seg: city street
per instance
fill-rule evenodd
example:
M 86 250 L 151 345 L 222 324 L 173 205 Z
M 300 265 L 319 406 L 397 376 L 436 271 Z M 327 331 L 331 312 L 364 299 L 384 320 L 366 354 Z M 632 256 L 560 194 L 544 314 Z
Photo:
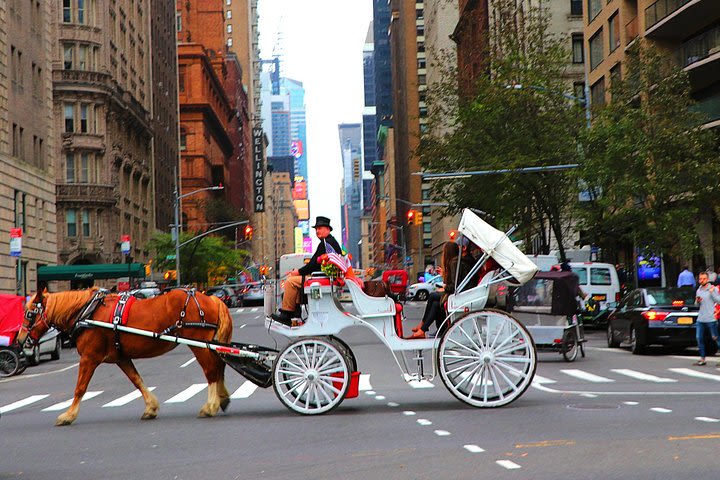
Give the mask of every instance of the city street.
M 675 356 L 658 349 L 638 358 L 626 350 L 605 348 L 604 332 L 590 331 L 586 357 L 567 364 L 558 353 L 542 353 L 534 386 L 512 405 L 493 410 L 474 409 L 456 401 L 439 381 L 405 384 L 388 350 L 366 330 L 354 330 L 344 335 L 356 353 L 362 373 L 360 398 L 346 400 L 335 412 L 319 417 L 302 417 L 285 410 L 270 389 L 259 389 L 228 368 L 227 385 L 234 398 L 228 410 L 212 420 L 195 418 L 207 394 L 202 373 L 184 346 L 163 357 L 135 363 L 162 405 L 155 421 L 141 421 L 142 402 L 133 396 L 129 382 L 116 366 L 103 365 L 94 376 L 77 420 L 71 427 L 53 427 L 56 416 L 67 407 L 60 403 L 71 398 L 75 382 L 77 353 L 66 349 L 59 361 L 46 361 L 18 376 L 0 381 L 0 423 L 0 479 L 131 479 L 360 478 L 492 478 L 553 479 L 564 476 L 605 479 L 717 478 L 720 437 L 720 373 L 711 362 L 705 367 L 692 367 L 693 356 Z M 274 342 L 264 329 L 261 306 L 233 309 L 235 324 L 234 339 L 272 346 Z M 412 319 L 420 316 L 422 303 L 408 303 L 406 307 Z M 406 330 L 415 322 L 408 319 Z

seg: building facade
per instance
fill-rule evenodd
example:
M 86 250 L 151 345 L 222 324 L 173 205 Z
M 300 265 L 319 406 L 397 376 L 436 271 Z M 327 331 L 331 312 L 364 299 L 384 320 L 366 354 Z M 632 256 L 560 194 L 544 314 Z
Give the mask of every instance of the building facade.
M 91 0 L 64 0 L 52 4 L 56 35 L 53 47 L 53 86 L 55 130 L 57 138 L 54 154 L 58 159 L 56 170 L 58 263 L 67 264 L 120 263 L 127 260 L 146 261 L 149 254 L 144 248 L 155 228 L 155 194 L 153 186 L 153 155 L 150 111 L 152 107 L 150 55 L 151 48 L 150 19 L 151 9 L 149 0 L 138 1 L 120 0 L 107 4 Z M 132 248 L 128 256 L 121 254 L 120 241 L 122 235 L 130 235 Z
M 0 252 L 0 293 L 25 295 L 37 289 L 37 267 L 57 262 L 57 248 L 55 175 L 56 161 L 52 93 L 52 51 L 54 42 L 52 32 L 53 10 L 49 1 L 14 1 L 0 3 L 0 171 L 0 206 L 0 234 L 2 238 Z M 9 243 L 12 229 L 22 229 L 21 250 L 19 256 L 11 256 Z
M 358 241 L 361 242 L 361 219 L 363 215 L 362 192 L 362 125 L 358 123 L 342 124 L 338 125 L 343 171 L 343 180 L 341 192 L 341 230 L 340 241 L 347 251 L 352 257 L 354 266 L 358 266 L 360 258 Z

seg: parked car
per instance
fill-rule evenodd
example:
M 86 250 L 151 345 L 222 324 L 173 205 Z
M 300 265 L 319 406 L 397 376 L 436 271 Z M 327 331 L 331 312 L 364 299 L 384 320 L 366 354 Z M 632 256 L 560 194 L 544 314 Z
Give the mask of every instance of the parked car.
M 609 347 L 618 347 L 624 344 L 629 346 L 633 354 L 642 354 L 649 345 L 664 345 L 681 349 L 696 346 L 695 330 L 698 308 L 695 304 L 695 290 L 691 287 L 674 288 L 649 287 L 632 290 L 624 297 L 608 318 L 607 335 L 607 343 Z M 710 340 L 706 346 L 710 356 L 717 352 L 717 345 Z
M 62 340 L 59 331 L 54 328 L 50 328 L 39 340 L 39 344 L 34 347 L 29 347 L 29 343 L 25 344 L 24 351 L 28 365 L 34 366 L 40 364 L 40 355 L 49 355 L 51 360 L 58 360 L 60 357 L 60 353 L 62 346 Z
M 230 308 L 238 306 L 240 303 L 238 296 L 233 288 L 228 286 L 215 286 L 207 289 L 204 293 L 209 296 L 215 296 L 219 298 Z
M 131 291 L 132 295 L 139 299 L 143 299 L 152 298 L 161 294 L 161 290 L 156 287 L 152 287 L 148 288 L 142 288 Z
M 249 302 L 262 303 L 264 302 L 264 282 L 258 281 L 246 284 L 241 291 L 242 299 L 243 304 L 248 304 Z
M 442 275 L 436 275 L 425 282 L 421 282 L 412 284 L 407 288 L 406 298 L 413 300 L 423 301 L 427 299 L 429 294 L 436 291 L 444 286 Z

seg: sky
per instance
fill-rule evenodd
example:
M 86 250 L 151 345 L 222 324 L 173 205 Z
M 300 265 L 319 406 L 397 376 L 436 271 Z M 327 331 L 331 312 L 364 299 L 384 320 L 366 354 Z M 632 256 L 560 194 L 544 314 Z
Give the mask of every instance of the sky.
M 342 160 L 339 142 L 338 123 L 361 123 L 364 103 L 362 50 L 372 15 L 372 0 L 258 0 L 261 59 L 270 59 L 280 31 L 283 41 L 281 75 L 303 82 L 306 92 L 307 138 L 308 178 L 311 224 L 318 215 L 329 217 L 336 234 L 340 229 L 340 191 L 342 179 Z

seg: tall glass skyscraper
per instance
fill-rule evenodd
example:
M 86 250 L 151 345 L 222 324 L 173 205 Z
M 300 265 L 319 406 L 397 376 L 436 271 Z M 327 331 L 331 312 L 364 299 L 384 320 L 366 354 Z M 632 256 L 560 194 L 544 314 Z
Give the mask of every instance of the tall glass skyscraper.
M 341 239 L 343 244 L 352 257 L 353 266 L 357 266 L 360 259 L 358 243 L 361 239 L 361 220 L 363 206 L 362 197 L 362 139 L 361 124 L 356 123 L 352 124 L 340 124 L 338 128 L 343 166 L 343 184 L 341 201 L 342 205 Z
M 392 96 L 391 63 L 391 52 L 388 34 L 391 17 L 391 10 L 388 0 L 373 0 L 373 26 L 374 48 L 375 92 L 376 118 L 377 126 L 392 126 L 393 104 Z

